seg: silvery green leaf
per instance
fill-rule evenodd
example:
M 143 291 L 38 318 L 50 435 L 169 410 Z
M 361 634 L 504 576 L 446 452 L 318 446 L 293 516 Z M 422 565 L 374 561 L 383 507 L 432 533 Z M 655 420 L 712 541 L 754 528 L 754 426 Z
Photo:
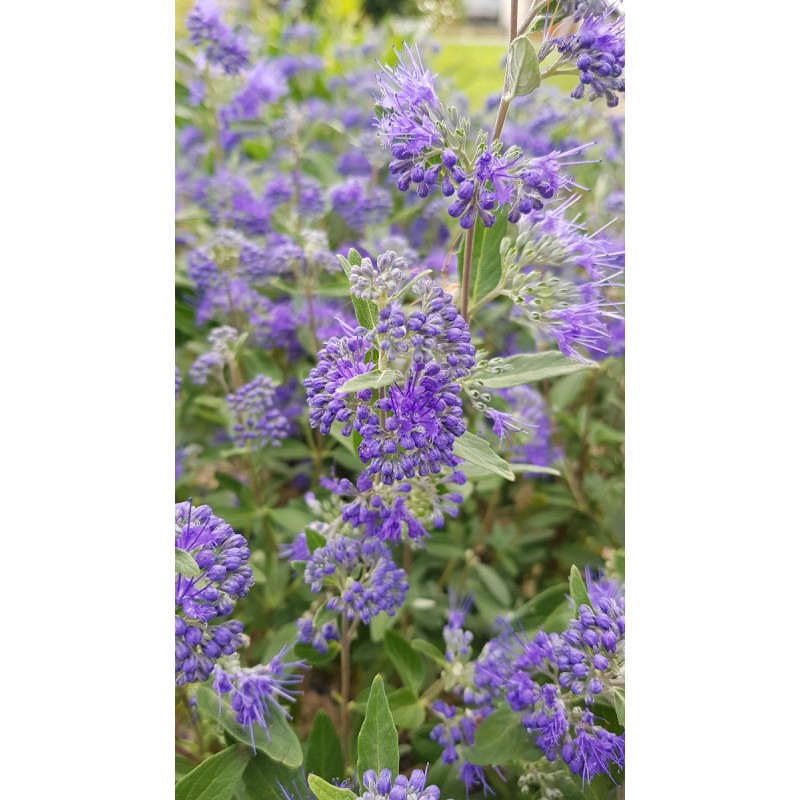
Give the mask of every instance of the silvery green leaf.
M 515 480 L 514 474 L 506 461 L 493 451 L 487 441 L 466 430 L 463 435 L 456 439 L 453 448 L 453 453 L 459 458 L 495 473 L 511 481 Z
M 402 375 L 396 370 L 371 370 L 371 371 L 355 376 L 343 384 L 337 391 L 344 392 L 356 392 L 365 389 L 372 389 L 385 387 L 402 379 Z
M 507 92 L 512 96 L 524 96 L 534 91 L 541 84 L 541 77 L 538 58 L 534 46 L 525 36 L 519 36 L 511 43 L 508 58 L 508 79 Z

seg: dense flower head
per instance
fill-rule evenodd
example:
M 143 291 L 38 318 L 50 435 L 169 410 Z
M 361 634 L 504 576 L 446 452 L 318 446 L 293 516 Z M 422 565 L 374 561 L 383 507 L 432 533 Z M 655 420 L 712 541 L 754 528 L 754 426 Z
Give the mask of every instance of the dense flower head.
M 563 634 L 538 632 L 530 639 L 523 631 L 507 626 L 500 635 L 488 643 L 475 665 L 475 685 L 502 692 L 512 711 L 522 712 L 521 723 L 550 762 L 561 758 L 574 774 L 580 774 L 585 782 L 601 772 L 610 773 L 611 765 L 624 766 L 624 735 L 618 736 L 600 725 L 589 709 L 597 695 L 604 694 L 608 698 L 613 687 L 624 685 L 624 589 L 618 582 L 600 574 L 595 578 L 588 569 L 586 573 L 590 604 L 581 605 Z
M 305 381 L 311 425 L 328 434 L 334 423 L 342 423 L 341 433 L 347 437 L 355 430 L 362 438 L 357 451 L 366 476 L 377 476 L 386 486 L 418 476 L 435 475 L 458 464 L 453 452 L 454 440 L 465 432 L 458 378 L 469 374 L 476 360 L 468 326 L 455 307 L 452 296 L 424 276 L 412 285 L 419 302 L 408 314 L 399 299 L 409 280 L 406 261 L 390 251 L 379 257 L 376 265 L 367 257 L 350 269 L 351 288 L 360 299 L 378 300 L 381 305 L 372 330 L 360 326 L 346 336 L 330 338 L 317 355 L 318 362 Z M 375 370 L 379 364 L 384 368 L 400 368 L 397 379 L 375 394 L 371 388 L 343 392 L 342 387 L 350 380 Z
M 618 767 L 624 767 L 625 742 L 624 735 L 612 734 L 600 726 L 594 725 L 594 715 L 587 711 L 578 724 L 573 726 L 573 733 L 566 736 L 560 752 L 561 757 L 573 774 L 581 776 L 583 784 L 602 772 L 610 775 L 609 766 L 613 764 Z
M 177 400 L 179 396 L 182 383 L 182 379 L 179 368 L 175 365 L 175 399 Z
M 463 497 L 455 488 L 467 482 L 464 473 L 457 469 L 439 476 L 417 477 L 388 485 L 363 473 L 357 479 L 355 485 L 347 479 L 340 480 L 321 478 L 321 485 L 340 497 L 347 498 L 348 502 L 342 504 L 342 520 L 356 528 L 363 526 L 363 535 L 377 538 L 383 541 L 397 542 L 405 535 L 409 540 L 418 542 L 429 535 L 428 527 L 443 528 L 445 516 L 456 517 Z
M 234 419 L 233 430 L 233 440 L 239 446 L 243 447 L 253 441 L 257 446 L 268 446 L 276 447 L 289 434 L 290 424 L 278 402 L 275 384 L 268 376 L 259 375 L 227 397 L 228 407 Z
M 378 776 L 373 769 L 367 769 L 361 777 L 361 794 L 357 795 L 362 800 L 440 800 L 440 791 L 438 787 L 432 784 L 426 786 L 427 780 L 427 772 L 415 768 L 410 777 L 399 775 L 393 779 L 392 772 L 388 769 L 383 769 Z
M 385 416 L 381 419 L 375 411 L 369 411 L 364 405 L 358 408 L 353 428 L 363 437 L 357 451 L 368 475 L 379 475 L 386 485 L 417 475 L 438 474 L 446 466 L 456 466 L 452 448 L 456 438 L 467 430 L 462 415 L 461 400 L 458 396 L 459 386 L 451 382 L 444 370 L 433 361 L 423 367 L 415 364 L 409 372 L 406 382 L 400 387 L 396 384 L 387 388 L 385 396 L 374 403 L 374 408 Z
M 465 153 L 465 131 L 470 121 L 457 118 L 454 109 L 444 109 L 435 94 L 432 75 L 422 67 L 419 55 L 405 45 L 405 57 L 399 54 L 396 68 L 383 67 L 383 74 L 377 76 L 382 92 L 376 103 L 377 125 L 383 146 L 389 148 L 393 157 L 388 169 L 398 189 L 405 192 L 413 187 L 418 197 L 425 198 L 439 185 L 443 196 L 451 200 L 447 213 L 465 229 L 472 228 L 478 218 L 486 228 L 493 225 L 500 210 L 504 209 L 509 221 L 515 223 L 554 198 L 561 189 L 572 185 L 573 181 L 563 170 L 564 165 L 584 162 L 564 160 L 582 151 L 585 145 L 562 151 L 553 150 L 539 156 L 525 156 L 519 147 L 512 147 L 502 153 L 500 144 L 478 140 L 476 156 L 470 162 Z
M 585 16 L 578 33 L 550 40 L 543 45 L 542 51 L 556 48 L 561 55 L 561 59 L 574 62 L 579 72 L 579 82 L 570 95 L 575 99 L 581 99 L 586 95 L 590 101 L 603 97 L 610 108 L 619 104 L 619 94 L 625 92 L 625 81 L 622 74 L 625 64 L 625 20 L 623 15 L 613 19 L 610 11 L 597 16 Z
M 193 44 L 204 47 L 204 53 L 209 62 L 221 66 L 227 74 L 234 75 L 241 71 L 249 62 L 249 54 L 245 41 L 222 21 L 221 13 L 214 0 L 197 0 L 187 17 L 186 26 Z
M 288 647 L 284 648 L 266 664 L 245 668 L 238 666 L 222 666 L 218 664 L 214 667 L 212 686 L 221 700 L 223 695 L 228 695 L 237 721 L 249 732 L 255 753 L 254 725 L 261 727 L 269 738 L 269 725 L 272 711 L 277 711 L 287 717 L 291 716 L 280 701 L 292 703 L 301 692 L 297 687 L 302 681 L 302 674 L 294 671 L 307 667 L 304 661 L 286 662 Z
M 317 355 L 318 363 L 310 372 L 304 383 L 310 408 L 310 423 L 312 428 L 318 427 L 323 434 L 329 434 L 334 421 L 345 423 L 342 433 L 347 436 L 352 432 L 352 419 L 354 412 L 354 403 L 351 397 L 340 391 L 341 387 L 352 378 L 370 371 L 372 363 L 364 364 L 364 357 L 370 345 L 363 336 L 334 337 L 328 340 Z M 366 389 L 355 393 L 356 400 L 367 401 L 372 397 L 372 390 Z
M 176 573 L 175 600 L 176 609 L 175 631 L 176 681 L 178 685 L 207 679 L 217 658 L 234 653 L 243 643 L 241 623 L 235 620 L 218 623 L 219 619 L 227 616 L 232 612 L 235 600 L 245 596 L 254 582 L 251 569 L 248 564 L 250 552 L 244 537 L 235 533 L 225 521 L 214 515 L 208 506 L 193 507 L 190 500 L 175 506 L 175 546 L 191 556 L 201 573 L 193 578 Z
M 175 505 L 175 547 L 189 554 L 200 569 L 200 575 L 192 578 L 176 573 L 175 603 L 184 617 L 205 623 L 216 617 L 224 617 L 231 613 L 235 600 L 245 596 L 254 582 L 249 564 L 250 551 L 244 537 L 234 532 L 230 525 L 214 514 L 208 505 L 193 507 L 190 500 Z
M 591 704 L 596 696 L 609 689 L 613 680 L 624 674 L 625 608 L 625 599 L 615 582 L 604 582 L 593 587 L 594 598 L 591 605 L 584 604 L 579 607 L 577 618 L 570 621 L 568 629 L 562 634 L 555 647 L 554 659 L 559 671 L 558 682 L 563 689 Z
M 405 43 L 404 47 L 405 57 L 394 50 L 399 63 L 393 68 L 382 66 L 382 73 L 376 77 L 381 90 L 381 96 L 375 101 L 380 113 L 377 125 L 384 147 L 391 146 L 393 153 L 400 148 L 411 154 L 417 154 L 443 142 L 431 113 L 442 106 L 434 90 L 434 77 L 422 64 L 418 49 L 413 50 Z
M 389 551 L 383 544 L 375 539 L 354 539 L 336 533 L 325 545 L 315 549 L 306 565 L 304 578 L 314 592 L 326 591 L 330 595 L 326 608 L 342 613 L 349 619 L 359 618 L 365 625 L 382 611 L 392 617 L 402 604 L 408 587 L 405 572 L 394 564 Z
M 243 624 L 237 620 L 230 620 L 217 624 L 206 625 L 192 624 L 176 614 L 175 621 L 175 662 L 176 684 L 180 686 L 194 682 L 203 682 L 209 678 L 219 658 L 233 655 L 237 649 L 243 645 Z
M 378 301 L 383 294 L 388 299 L 393 299 L 399 296 L 408 283 L 410 278 L 408 261 L 393 251 L 387 251 L 379 256 L 374 264 L 371 258 L 365 257 L 358 263 L 351 266 L 349 277 L 351 295 L 359 299 Z M 406 317 L 391 326 L 394 328 L 402 328 Z M 405 335 L 403 330 L 400 335 Z

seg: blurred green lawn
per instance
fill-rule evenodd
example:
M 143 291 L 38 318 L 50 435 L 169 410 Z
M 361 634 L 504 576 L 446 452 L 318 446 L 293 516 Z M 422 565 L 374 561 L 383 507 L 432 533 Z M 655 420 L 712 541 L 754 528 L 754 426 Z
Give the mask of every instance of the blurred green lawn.
M 503 81 L 503 69 L 501 62 L 506 50 L 505 38 L 492 31 L 487 31 L 486 35 L 479 38 L 474 36 L 466 37 L 439 35 L 435 37 L 441 46 L 441 50 L 434 59 L 431 67 L 434 72 L 451 79 L 457 88 L 467 96 L 471 110 L 475 111 L 483 107 L 488 95 L 500 93 Z

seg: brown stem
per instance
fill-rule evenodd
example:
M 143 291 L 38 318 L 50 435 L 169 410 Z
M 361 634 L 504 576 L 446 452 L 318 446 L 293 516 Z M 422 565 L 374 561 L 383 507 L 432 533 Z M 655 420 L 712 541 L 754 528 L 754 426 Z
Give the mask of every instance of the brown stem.
M 510 9 L 509 41 L 509 42 L 513 42 L 517 35 L 518 7 L 518 0 L 511 0 Z
M 497 115 L 491 137 L 491 142 L 493 143 L 498 140 L 506 119 L 508 110 L 511 104 L 512 96 L 505 94 L 505 82 L 504 84 L 504 90 L 498 110 Z

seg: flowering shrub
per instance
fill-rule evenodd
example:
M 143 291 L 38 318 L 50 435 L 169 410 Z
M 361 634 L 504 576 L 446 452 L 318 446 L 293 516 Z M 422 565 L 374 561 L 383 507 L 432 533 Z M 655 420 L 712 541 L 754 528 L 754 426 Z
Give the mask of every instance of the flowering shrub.
M 624 15 L 608 2 L 534 2 L 513 20 L 496 97 L 467 97 L 457 90 L 458 72 L 435 74 L 449 45 L 438 50 L 422 27 L 397 38 L 397 20 L 370 27 L 323 3 L 308 17 L 293 3 L 268 3 L 245 11 L 214 0 L 196 0 L 179 35 L 176 68 L 176 502 L 175 515 L 176 797 L 452 800 L 483 795 L 538 798 L 611 797 L 624 782 L 625 621 L 623 491 L 624 325 L 623 151 Z

